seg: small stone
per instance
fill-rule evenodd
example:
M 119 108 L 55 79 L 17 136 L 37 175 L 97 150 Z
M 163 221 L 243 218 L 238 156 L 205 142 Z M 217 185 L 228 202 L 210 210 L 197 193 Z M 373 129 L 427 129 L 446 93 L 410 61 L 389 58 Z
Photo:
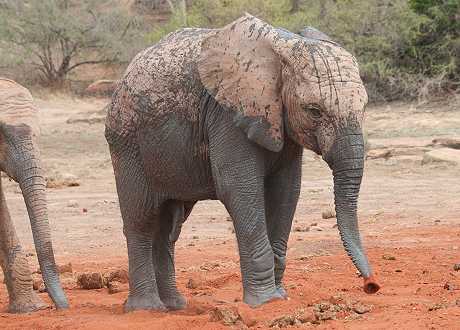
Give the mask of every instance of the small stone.
M 444 308 L 446 307 L 442 304 L 439 303 L 435 304 L 429 307 L 428 310 L 431 311 L 439 310 L 440 309 Z
M 227 217 L 226 218 L 227 223 L 228 222 L 232 222 L 232 218 L 229 216 Z
M 457 289 L 455 284 L 448 282 L 445 283 L 443 288 L 449 291 L 453 291 Z
M 303 227 L 301 226 L 296 226 L 294 229 L 295 232 L 308 232 L 310 229 L 310 227 L 308 226 Z
M 393 256 L 389 255 L 384 255 L 383 254 L 382 259 L 386 260 L 390 260 L 393 261 L 397 259 Z
M 87 208 L 83 208 L 82 211 L 83 213 L 87 213 L 88 211 L 88 209 Z
M 322 218 L 324 219 L 328 219 L 335 218 L 336 216 L 336 215 L 335 211 L 331 208 L 329 209 L 328 209 L 322 212 Z
M 458 264 L 454 264 L 453 268 L 455 272 L 456 271 L 460 271 L 460 263 L 456 263 Z
M 310 229 L 312 230 L 320 232 L 324 230 L 322 228 L 318 226 L 315 226 Z
M 102 274 L 97 272 L 92 272 L 88 273 L 82 273 L 77 276 L 77 283 L 80 288 L 88 290 L 96 289 L 100 289 L 104 287 L 104 282 Z
M 333 228 L 337 228 L 338 226 L 338 224 L 336 223 L 331 227 Z
M 440 221 L 442 220 L 437 219 L 433 222 L 438 223 L 442 222 Z
M 58 265 L 58 269 L 59 273 L 73 273 L 73 268 L 71 263 L 69 261 L 69 263 L 62 265 Z
M 36 277 L 38 278 L 33 278 L 33 289 L 37 291 L 38 289 L 39 291 L 40 287 L 44 285 L 43 280 L 44 279 L 40 278 Z
M 363 314 L 367 313 L 371 311 L 371 307 L 360 303 L 359 303 L 354 306 L 353 307 L 353 311 L 357 313 L 358 314 Z
M 319 224 L 315 222 L 313 223 L 311 223 L 310 226 L 316 226 Z
M 199 239 L 199 236 L 194 235 L 194 236 L 191 238 L 195 240 Z
M 397 269 L 396 268 L 395 272 L 399 273 L 403 271 L 401 269 Z
M 123 291 L 121 282 L 113 281 L 108 283 L 108 292 L 109 294 L 113 294 L 118 293 Z
M 70 200 L 68 201 L 66 206 L 72 208 L 77 208 L 79 207 L 79 203 L 75 200 Z
M 198 283 L 197 281 L 193 279 L 189 279 L 186 285 L 186 288 L 191 289 L 197 289 L 198 287 Z

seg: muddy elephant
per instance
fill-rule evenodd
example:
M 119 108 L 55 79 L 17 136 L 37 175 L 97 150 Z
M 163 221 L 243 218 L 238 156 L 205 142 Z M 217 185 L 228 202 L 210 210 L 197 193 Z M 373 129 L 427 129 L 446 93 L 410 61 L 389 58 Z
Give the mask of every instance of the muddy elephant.
M 139 53 L 131 63 L 115 90 L 109 107 L 105 132 L 111 154 L 129 256 L 130 290 L 125 309 L 176 309 L 184 307 L 186 301 L 176 288 L 174 264 L 174 247 L 182 225 L 197 201 L 209 199 L 221 200 L 232 217 L 238 244 L 245 304 L 256 306 L 271 300 L 288 296 L 281 281 L 285 270 L 287 243 L 301 185 L 301 161 L 304 147 L 322 156 L 333 171 L 335 199 L 338 227 L 345 249 L 364 278 L 364 292 L 373 293 L 379 290 L 362 246 L 357 221 L 357 202 L 363 171 L 363 136 L 361 127 L 367 95 L 359 74 L 358 65 L 354 57 L 323 34 L 300 36 L 272 26 L 250 15 L 246 15 L 221 29 L 182 29 L 169 35 L 153 46 Z
M 45 190 L 46 186 L 44 174 L 40 162 L 40 156 L 36 141 L 39 133 L 37 109 L 34 105 L 32 97 L 27 89 L 10 80 L 0 78 L 0 170 L 18 183 L 22 192 L 29 216 L 36 251 L 43 279 L 48 292 L 57 308 L 64 308 L 68 307 L 67 299 L 61 286 L 53 252 L 50 228 L 48 220 Z M 0 181 L 0 262 L 4 275 L 9 297 L 9 312 L 22 313 L 42 309 L 48 307 L 33 290 L 31 273 L 25 253 L 22 249 L 9 214 L 3 190 Z

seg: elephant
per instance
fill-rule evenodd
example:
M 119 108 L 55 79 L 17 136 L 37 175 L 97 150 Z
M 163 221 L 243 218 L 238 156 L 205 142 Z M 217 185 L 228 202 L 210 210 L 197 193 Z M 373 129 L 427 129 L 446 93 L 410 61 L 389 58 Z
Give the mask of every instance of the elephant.
M 357 219 L 357 202 L 364 165 L 362 124 L 367 97 L 356 60 L 351 54 L 323 34 L 302 36 L 273 26 L 253 16 L 247 14 L 221 29 L 185 28 L 169 34 L 156 44 L 137 54 L 118 83 L 108 107 L 105 132 L 111 155 L 128 253 L 130 285 L 125 311 L 140 309 L 171 310 L 184 308 L 187 302 L 178 291 L 175 278 L 174 249 L 183 223 L 199 200 L 220 200 L 232 218 L 239 250 L 244 302 L 251 306 L 258 306 L 269 301 L 288 297 L 282 281 L 286 265 L 286 250 L 294 214 L 300 193 L 302 156 L 304 147 L 322 156 L 333 172 L 335 200 L 338 227 L 345 249 L 364 279 L 364 292 L 375 294 L 379 289 L 361 243 Z
M 40 160 L 40 156 L 37 141 L 39 135 L 38 116 L 38 110 L 29 91 L 24 87 L 11 80 L 0 78 L 0 170 L 19 184 L 28 212 L 36 251 L 41 271 L 47 291 L 57 308 L 68 308 L 68 303 L 61 285 L 53 251 L 50 226 L 48 220 L 46 197 L 46 183 Z M 25 253 L 22 248 L 11 220 L 0 180 L 0 264 L 3 271 L 9 298 L 8 311 L 12 313 L 24 313 L 43 309 L 48 307 L 33 290 L 33 283 L 31 273 Z

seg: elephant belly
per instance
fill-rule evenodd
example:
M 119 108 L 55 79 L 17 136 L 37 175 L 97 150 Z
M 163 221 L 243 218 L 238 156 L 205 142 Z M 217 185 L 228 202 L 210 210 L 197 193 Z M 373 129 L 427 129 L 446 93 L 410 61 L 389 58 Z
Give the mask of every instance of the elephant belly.
M 142 160 L 144 164 L 145 173 L 154 191 L 169 199 L 188 200 L 194 200 L 215 199 L 216 194 L 211 172 L 207 144 L 201 139 L 199 126 L 185 120 L 183 121 L 171 117 L 163 119 L 160 123 L 152 124 L 138 131 L 138 139 Z

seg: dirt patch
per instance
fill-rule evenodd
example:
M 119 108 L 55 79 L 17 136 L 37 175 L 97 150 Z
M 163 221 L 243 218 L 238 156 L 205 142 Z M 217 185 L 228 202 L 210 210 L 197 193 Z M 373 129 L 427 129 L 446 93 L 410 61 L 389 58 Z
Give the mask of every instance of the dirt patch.
M 108 100 L 99 99 L 66 99 L 51 97 L 46 100 L 36 100 L 42 111 L 42 127 L 41 150 L 48 175 L 57 179 L 56 188 L 48 189 L 49 215 L 56 258 L 60 266 L 71 262 L 70 270 L 60 275 L 72 309 L 62 311 L 51 309 L 25 315 L 6 314 L 7 298 L 5 285 L 0 285 L 0 322 L 2 329 L 98 329 L 105 327 L 112 329 L 210 329 L 247 328 L 254 329 L 314 327 L 320 329 L 405 329 L 409 324 L 412 329 L 455 329 L 460 318 L 460 267 L 454 266 L 460 263 L 460 202 L 459 167 L 446 164 L 433 163 L 422 165 L 423 155 L 428 151 L 447 147 L 431 141 L 441 138 L 457 139 L 460 134 L 460 112 L 453 109 L 419 107 L 409 104 L 390 104 L 368 109 L 366 122 L 371 150 L 391 150 L 389 156 L 381 155 L 367 159 L 359 203 L 360 227 L 368 255 L 382 288 L 376 295 L 367 295 L 362 290 L 362 281 L 343 249 L 333 216 L 322 212 L 332 211 L 333 193 L 331 173 L 323 161 L 311 153 L 305 152 L 303 163 L 302 189 L 289 242 L 285 286 L 290 299 L 275 301 L 255 309 L 246 306 L 242 301 L 242 290 L 236 240 L 225 208 L 218 202 L 209 201 L 197 203 L 177 242 L 176 267 L 178 287 L 188 301 L 186 310 L 165 313 L 149 312 L 123 313 L 123 304 L 128 294 L 127 255 L 110 157 L 104 137 L 104 126 L 101 113 Z M 25 251 L 33 269 L 38 268 L 26 209 L 17 184 L 3 179 L 10 211 Z M 78 274 L 95 274 L 95 290 L 83 290 L 77 284 Z M 38 274 L 34 274 L 39 296 L 51 304 Z M 62 178 L 67 172 L 73 176 L 78 185 L 67 184 Z

